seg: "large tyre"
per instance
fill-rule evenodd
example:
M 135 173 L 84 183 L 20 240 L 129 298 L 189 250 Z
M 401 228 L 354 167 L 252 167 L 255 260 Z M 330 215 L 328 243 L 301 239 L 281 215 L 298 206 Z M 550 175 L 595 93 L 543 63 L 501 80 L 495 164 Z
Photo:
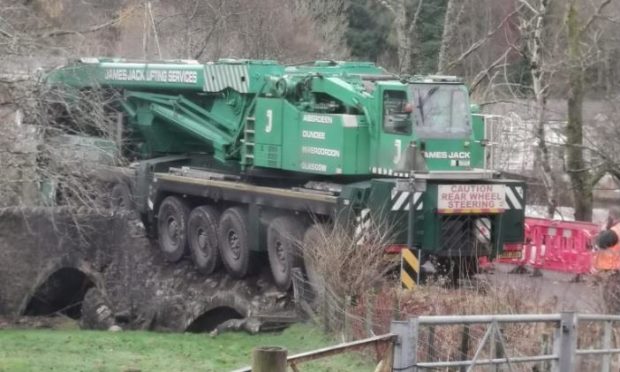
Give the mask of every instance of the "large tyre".
M 277 288 L 283 291 L 288 291 L 292 284 L 292 268 L 302 266 L 301 246 L 303 237 L 303 224 L 298 218 L 281 216 L 274 219 L 270 222 L 267 232 L 267 245 L 268 255 L 271 271 Z
M 187 232 L 189 243 L 189 247 L 192 259 L 198 270 L 202 273 L 207 275 L 213 273 L 219 265 L 220 261 L 218 231 L 218 224 L 220 216 L 219 212 L 213 207 L 209 206 L 198 206 L 189 214 Z
M 110 192 L 110 208 L 115 211 L 127 212 L 133 209 L 133 206 L 130 188 L 127 184 L 123 182 L 118 182 L 120 183 L 115 183 Z
M 223 212 L 220 218 L 218 230 L 219 244 L 221 258 L 223 263 L 230 275 L 236 278 L 243 278 L 248 274 L 254 263 L 254 254 L 249 250 L 247 227 L 247 214 L 245 210 L 239 207 L 232 207 Z
M 164 199 L 159 208 L 158 215 L 158 234 L 159 246 L 163 253 L 166 260 L 172 262 L 177 262 L 183 257 L 187 250 L 188 243 L 187 234 L 187 223 L 190 209 L 186 203 L 178 197 L 174 196 L 169 196 Z
M 312 253 L 315 248 L 321 244 L 324 244 L 324 232 L 327 227 L 320 224 L 314 224 L 305 231 L 302 245 L 304 266 L 306 275 L 314 293 L 317 298 L 321 297 L 325 289 L 325 285 L 324 280 L 317 268 L 320 262 L 316 262 L 317 258 Z

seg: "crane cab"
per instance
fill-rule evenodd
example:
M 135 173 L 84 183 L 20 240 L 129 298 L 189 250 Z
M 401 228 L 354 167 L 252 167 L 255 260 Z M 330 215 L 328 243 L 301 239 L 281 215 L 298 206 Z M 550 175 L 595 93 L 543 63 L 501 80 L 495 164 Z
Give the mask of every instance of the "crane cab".
M 481 144 L 474 136 L 467 88 L 461 83 L 454 80 L 428 79 L 422 80 L 413 80 L 409 82 L 378 82 L 374 94 L 377 105 L 375 135 L 371 135 L 371 172 L 375 174 L 402 177 L 409 176 L 411 171 L 463 171 L 482 166 L 483 159 L 479 155 L 479 151 L 471 150 Z

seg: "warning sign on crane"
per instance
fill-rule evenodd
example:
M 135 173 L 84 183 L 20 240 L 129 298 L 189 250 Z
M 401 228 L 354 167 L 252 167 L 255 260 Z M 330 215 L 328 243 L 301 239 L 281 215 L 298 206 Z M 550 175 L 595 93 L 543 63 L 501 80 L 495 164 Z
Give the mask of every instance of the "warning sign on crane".
M 476 184 L 455 184 L 451 185 L 438 185 L 438 212 L 443 214 L 460 213 L 501 213 L 506 207 L 505 185 Z

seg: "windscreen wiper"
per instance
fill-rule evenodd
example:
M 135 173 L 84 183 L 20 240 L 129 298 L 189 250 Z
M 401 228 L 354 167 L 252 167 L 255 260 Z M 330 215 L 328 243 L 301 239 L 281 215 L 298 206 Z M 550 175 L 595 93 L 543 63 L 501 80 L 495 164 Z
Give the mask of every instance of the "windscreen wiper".
M 424 111 L 423 107 L 424 103 L 440 88 L 437 86 L 430 88 L 423 99 L 421 95 L 418 95 L 418 108 L 420 113 L 422 125 L 424 125 Z

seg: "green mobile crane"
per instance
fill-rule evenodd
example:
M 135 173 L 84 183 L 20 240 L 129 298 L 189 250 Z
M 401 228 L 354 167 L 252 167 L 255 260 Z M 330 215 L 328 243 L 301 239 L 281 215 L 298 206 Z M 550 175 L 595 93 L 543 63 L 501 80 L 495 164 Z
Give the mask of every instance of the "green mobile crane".
M 256 254 L 267 250 L 275 283 L 283 290 L 290 288 L 292 267 L 302 264 L 296 252 L 296 241 L 312 239 L 321 224 L 335 223 L 339 216 L 350 216 L 350 231 L 362 245 L 370 220 L 386 219 L 396 233 L 393 247 L 409 243 L 425 254 L 445 261 L 476 262 L 479 255 L 496 256 L 505 244 L 523 242 L 525 187 L 524 183 L 500 178 L 496 171 L 485 169 L 484 121 L 470 108 L 468 88 L 456 78 L 443 76 L 395 76 L 370 63 L 321 61 L 305 65 L 285 66 L 272 61 L 224 60 L 202 64 L 195 61 L 138 62 L 121 59 L 87 58 L 49 73 L 46 83 L 69 91 L 98 88 L 117 91 L 125 125 L 141 159 L 131 184 L 132 194 L 147 229 L 153 231 L 165 256 L 171 261 L 179 260 L 189 250 L 198 268 L 208 274 L 215 270 L 221 260 L 230 274 L 241 279 L 257 265 Z

